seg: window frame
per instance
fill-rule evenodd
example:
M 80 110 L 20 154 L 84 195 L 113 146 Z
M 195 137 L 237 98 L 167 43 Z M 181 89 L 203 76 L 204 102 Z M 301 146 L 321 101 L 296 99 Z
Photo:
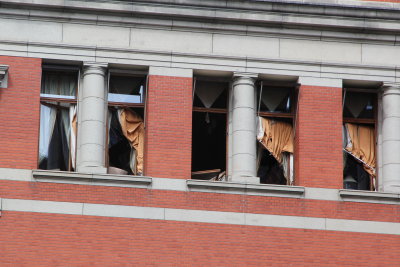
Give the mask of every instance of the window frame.
M 277 82 L 265 80 L 260 80 L 256 82 L 259 83 L 259 87 L 257 96 L 258 100 L 257 107 L 257 117 L 267 118 L 272 119 L 287 119 L 291 120 L 292 125 L 293 129 L 293 135 L 295 138 L 296 131 L 296 127 L 298 108 L 298 101 L 300 84 L 296 82 Z M 282 87 L 290 88 L 289 95 L 291 103 L 290 112 L 277 112 L 261 111 L 262 94 L 264 86 L 277 87 L 277 88 Z M 293 186 L 295 181 L 295 172 L 293 168 L 293 184 L 291 184 L 288 178 L 286 185 Z M 291 167 L 288 166 L 289 172 Z M 293 152 L 293 158 L 295 155 Z
M 75 104 L 77 109 L 76 113 L 78 117 L 78 95 L 80 91 L 81 83 L 81 66 L 69 65 L 43 64 L 42 64 L 41 85 L 41 91 L 44 84 L 44 80 L 45 72 L 49 71 L 50 72 L 65 72 L 76 73 L 76 87 L 75 94 L 74 98 L 66 98 L 61 95 L 58 97 L 51 97 L 43 96 L 40 90 L 40 105 L 43 105 L 56 108 L 57 109 L 61 109 L 60 103 Z M 67 172 L 73 172 L 72 167 L 72 162 L 71 155 L 69 152 L 69 159 L 68 168 Z M 77 145 L 75 145 L 75 150 L 74 152 L 77 156 Z M 77 131 L 77 136 L 79 129 L 78 124 L 76 125 Z M 40 135 L 40 121 L 39 123 L 39 137 Z M 38 160 L 37 165 L 38 169 L 40 163 Z M 55 102 L 58 104 L 47 103 L 49 102 Z M 75 169 L 76 167 L 76 155 L 75 157 Z M 43 119 L 40 116 L 39 120 Z M 39 139 L 38 141 L 38 148 L 39 146 Z M 71 136 L 69 141 L 71 142 Z
M 107 105 L 106 112 L 107 110 L 105 132 L 106 130 L 106 141 L 104 154 L 105 156 L 105 168 L 110 168 L 109 157 L 109 132 L 110 130 L 108 126 L 110 124 L 109 119 L 108 112 L 110 107 L 119 108 L 117 107 L 130 108 L 143 108 L 143 125 L 146 130 L 146 116 L 148 97 L 148 82 L 149 78 L 148 71 L 137 70 L 125 69 L 113 68 L 109 68 L 107 72 L 106 88 L 107 96 Z M 108 100 L 108 96 L 110 88 L 110 79 L 113 74 L 121 74 L 132 77 L 144 77 L 145 81 L 144 82 L 144 99 L 143 103 L 116 102 L 110 101 Z M 143 172 L 142 176 L 146 175 L 144 172 L 146 162 L 143 160 Z
M 342 100 L 342 127 L 346 123 L 358 124 L 363 125 L 373 126 L 375 134 L 375 154 L 376 162 L 378 162 L 378 157 L 379 157 L 377 140 L 378 136 L 378 95 L 378 88 L 368 88 L 370 89 L 359 87 L 361 88 L 351 87 L 343 87 Z M 361 93 L 365 93 L 372 94 L 374 99 L 373 100 L 373 108 L 374 112 L 373 114 L 373 118 L 357 118 L 345 117 L 343 112 L 345 107 L 346 93 L 348 92 Z M 370 186 L 368 191 L 373 191 L 377 191 L 378 181 L 379 179 L 377 169 L 377 165 L 375 168 L 376 175 L 375 180 L 375 190 L 373 188 L 373 179 L 370 178 Z M 355 158 L 356 161 L 362 164 L 359 160 Z M 347 153 L 344 150 L 343 148 L 343 153 Z M 342 178 L 344 182 L 344 175 Z

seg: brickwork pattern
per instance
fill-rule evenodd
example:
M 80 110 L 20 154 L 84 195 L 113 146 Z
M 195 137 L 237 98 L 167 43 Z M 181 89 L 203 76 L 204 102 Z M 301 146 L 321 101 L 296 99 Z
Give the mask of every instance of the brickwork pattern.
M 396 205 L 317 200 L 243 195 L 237 194 L 222 194 L 198 192 L 187 192 L 167 190 L 152 190 L 136 188 L 132 188 L 68 184 L 33 182 L 9 181 L 0 181 L 0 198 L 23 199 L 70 202 L 135 206 L 171 208 L 231 212 L 283 215 L 327 218 L 392 222 L 400 222 L 400 205 Z
M 146 127 L 145 164 L 145 174 L 151 176 L 157 177 L 178 178 L 190 179 L 191 165 L 192 114 L 192 78 L 150 75 L 148 85 L 148 94 L 146 110 Z
M 2 266 L 154 266 L 259 266 L 274 265 L 327 266 L 400 266 L 398 254 L 400 247 L 400 236 L 294 229 L 229 225 L 183 222 L 115 218 L 51 214 L 41 214 L 6 211 L 1 218 L 2 233 L 0 239 Z
M 38 143 L 39 137 L 40 99 L 41 71 L 41 59 L 17 57 L 0 56 L 0 64 L 9 65 L 8 88 L 0 89 L 0 167 L 11 168 L 33 169 L 37 168 Z
M 297 185 L 310 187 L 333 188 L 343 188 L 343 177 L 342 126 L 342 88 L 311 86 L 301 86 L 300 91 L 298 112 L 297 117 L 295 143 L 295 179 Z

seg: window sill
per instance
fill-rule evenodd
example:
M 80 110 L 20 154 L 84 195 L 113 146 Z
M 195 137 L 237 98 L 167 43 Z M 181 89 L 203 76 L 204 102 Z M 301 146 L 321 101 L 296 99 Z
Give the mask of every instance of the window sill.
M 362 202 L 372 203 L 387 204 L 400 204 L 400 194 L 394 193 L 375 192 L 369 191 L 350 190 L 346 189 L 343 189 L 339 190 L 339 195 L 343 201 Z
M 300 198 L 304 197 L 305 188 L 298 186 L 273 185 L 263 184 L 257 184 L 226 182 L 220 182 L 216 181 L 214 182 L 198 180 L 187 180 L 187 186 L 189 191 L 217 193 L 238 194 L 252 195 L 269 196 L 279 197 Z
M 55 171 L 43 170 L 33 170 L 32 175 L 33 179 L 40 182 L 72 183 L 74 184 L 97 185 L 108 186 L 131 187 L 147 188 L 152 182 L 152 178 L 148 177 L 136 176 L 125 175 L 103 174 L 78 173 L 76 172 Z

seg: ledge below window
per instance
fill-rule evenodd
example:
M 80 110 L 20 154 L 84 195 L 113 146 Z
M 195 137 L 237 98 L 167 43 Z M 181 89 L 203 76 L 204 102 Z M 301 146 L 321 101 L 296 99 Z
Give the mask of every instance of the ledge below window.
M 91 185 L 113 186 L 126 187 L 130 187 L 147 188 L 152 182 L 152 178 L 148 177 L 108 174 L 92 174 L 86 173 L 68 172 L 60 171 L 38 170 L 33 170 L 32 175 L 33 179 L 40 182 L 48 182 L 69 183 Z
M 342 200 L 346 201 L 361 202 L 373 203 L 388 204 L 400 204 L 400 194 L 396 193 L 387 193 L 381 192 L 365 191 L 353 190 L 341 189 L 340 191 L 339 189 L 339 194 Z
M 204 192 L 217 193 L 240 194 L 251 195 L 270 196 L 279 197 L 300 198 L 304 197 L 305 188 L 297 186 L 274 185 L 264 184 L 251 184 L 228 182 L 215 182 L 199 180 L 187 180 L 187 184 L 189 191 Z

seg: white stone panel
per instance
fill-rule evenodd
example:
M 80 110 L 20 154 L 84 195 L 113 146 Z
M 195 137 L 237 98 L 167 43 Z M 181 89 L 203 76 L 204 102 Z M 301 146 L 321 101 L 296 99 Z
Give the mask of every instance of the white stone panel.
M 362 63 L 371 64 L 396 65 L 399 65 L 400 59 L 400 46 L 379 45 L 363 44 L 362 47 Z
M 151 50 L 168 51 L 184 53 L 212 53 L 212 34 L 204 33 L 189 32 L 165 30 L 161 30 L 141 29 L 133 28 L 131 32 L 131 42 L 130 46 L 133 48 L 140 49 Z
M 127 28 L 116 27 L 102 26 L 89 25 L 75 24 L 65 24 L 63 31 L 63 42 L 65 43 L 81 45 L 90 45 L 112 47 L 129 47 L 129 34 L 130 30 Z
M 160 220 L 164 219 L 164 208 L 146 207 L 129 206 L 115 205 L 89 204 L 85 203 L 83 207 L 83 215 L 99 216 L 116 217 L 130 218 L 147 219 L 156 219 Z
M 297 59 L 311 61 L 319 61 L 353 63 L 361 63 L 361 44 L 349 43 L 330 42 L 322 41 L 315 41 L 292 39 L 280 39 L 280 57 L 284 59 Z
M 2 199 L 2 209 L 9 211 L 32 212 L 50 213 L 69 214 L 81 214 L 82 208 L 83 203 L 60 202 L 48 201 L 32 200 L 10 199 Z
M 45 42 L 57 43 L 62 41 L 62 24 L 45 21 L 42 22 L 40 21 L 20 20 L 12 19 L 0 19 L 1 30 L 0 31 L 0 39 L 3 40 L 21 41 L 40 42 L 47 43 Z
M 279 38 L 270 38 L 249 36 L 231 35 L 214 34 L 213 43 L 213 53 L 223 55 L 248 56 L 252 56 L 260 58 L 279 58 Z

